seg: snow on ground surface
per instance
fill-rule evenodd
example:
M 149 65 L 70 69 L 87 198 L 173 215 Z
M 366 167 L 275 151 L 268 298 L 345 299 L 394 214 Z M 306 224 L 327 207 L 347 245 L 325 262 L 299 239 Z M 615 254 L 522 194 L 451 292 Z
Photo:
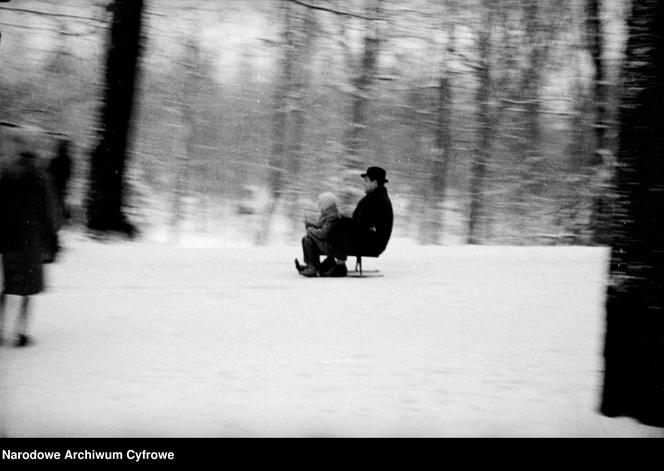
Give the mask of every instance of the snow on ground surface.
M 58 264 L 48 266 L 49 290 L 35 298 L 31 328 L 36 344 L 23 349 L 0 346 L 0 434 L 9 437 L 322 437 L 663 437 L 662 429 L 644 426 L 626 418 L 610 419 L 597 413 L 602 368 L 603 308 L 607 253 L 606 249 L 574 247 L 416 246 L 404 240 L 394 240 L 380 259 L 365 259 L 365 268 L 380 268 L 383 278 L 305 279 L 294 272 L 293 257 L 301 257 L 299 245 L 258 247 L 240 243 L 171 246 L 163 243 L 98 242 L 69 232 L 65 237 L 66 250 Z M 8 320 L 12 321 L 17 302 L 12 298 Z

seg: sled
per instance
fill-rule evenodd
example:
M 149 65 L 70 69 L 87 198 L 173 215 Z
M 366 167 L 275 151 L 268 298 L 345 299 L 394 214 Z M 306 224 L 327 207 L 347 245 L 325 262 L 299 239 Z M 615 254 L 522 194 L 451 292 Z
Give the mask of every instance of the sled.
M 363 270 L 362 272 L 353 270 L 348 270 L 346 277 L 357 278 L 364 278 L 381 277 L 385 275 L 378 270 Z M 344 278 L 344 277 L 322 276 L 316 276 L 312 278 L 323 278 L 327 279 L 338 278 Z
M 375 269 L 371 270 L 361 270 L 363 271 L 356 270 L 352 270 L 348 271 L 347 276 L 350 277 L 362 278 L 377 277 L 383 277 L 384 275 L 379 270 Z

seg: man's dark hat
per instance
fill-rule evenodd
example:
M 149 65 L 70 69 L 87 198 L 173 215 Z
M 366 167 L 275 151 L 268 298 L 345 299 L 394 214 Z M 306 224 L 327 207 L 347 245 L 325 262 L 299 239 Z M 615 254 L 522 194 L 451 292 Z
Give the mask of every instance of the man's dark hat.
M 389 182 L 386 178 L 386 172 L 383 168 L 372 166 L 367 169 L 366 173 L 361 174 L 362 177 L 369 177 L 370 180 L 385 183 Z

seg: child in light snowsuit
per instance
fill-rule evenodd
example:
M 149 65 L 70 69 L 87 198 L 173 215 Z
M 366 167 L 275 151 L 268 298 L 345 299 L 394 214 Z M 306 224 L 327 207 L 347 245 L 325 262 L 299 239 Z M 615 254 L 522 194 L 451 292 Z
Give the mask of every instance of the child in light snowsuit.
M 305 228 L 307 233 L 302 240 L 303 253 L 305 265 L 301 265 L 296 258 L 295 262 L 296 268 L 301 275 L 309 277 L 320 276 L 329 276 L 328 271 L 336 265 L 334 258 L 334 253 L 335 249 L 330 243 L 330 233 L 340 218 L 336 197 L 333 193 L 327 192 L 320 195 L 318 199 L 318 203 L 320 211 L 320 215 L 315 221 L 305 217 Z M 320 259 L 320 255 L 329 255 L 328 259 L 321 266 Z

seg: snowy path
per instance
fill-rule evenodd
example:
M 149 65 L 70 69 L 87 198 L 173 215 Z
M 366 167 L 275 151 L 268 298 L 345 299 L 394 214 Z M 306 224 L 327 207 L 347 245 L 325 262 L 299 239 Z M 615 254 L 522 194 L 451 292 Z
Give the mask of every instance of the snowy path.
M 607 419 L 596 413 L 602 365 L 603 301 L 606 250 L 586 248 L 420 247 L 396 240 L 380 260 L 367 259 L 365 267 L 379 267 L 386 277 L 366 279 L 305 279 L 295 274 L 291 260 L 300 254 L 297 246 L 257 248 L 238 244 L 204 249 L 142 243 L 100 243 L 70 235 L 62 262 L 49 267 L 50 290 L 35 299 L 32 331 L 37 343 L 25 349 L 1 347 L 0 432 L 7 436 L 111 437 L 226 436 L 544 436 L 633 437 L 663 436 L 661 429 L 643 426 L 628 419 Z

